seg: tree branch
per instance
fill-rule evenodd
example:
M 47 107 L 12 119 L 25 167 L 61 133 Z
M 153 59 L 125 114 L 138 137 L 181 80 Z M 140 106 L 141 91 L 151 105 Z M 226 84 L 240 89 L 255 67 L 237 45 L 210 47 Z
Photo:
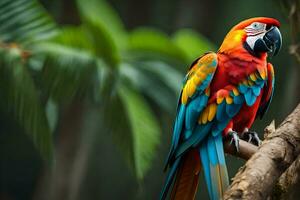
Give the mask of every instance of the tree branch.
M 225 153 L 230 154 L 237 157 L 241 158 L 245 160 L 247 160 L 257 151 L 258 147 L 245 141 L 241 140 L 239 140 L 239 152 L 236 152 L 234 145 L 230 144 L 230 142 L 231 141 L 228 140 L 224 141 L 224 147 Z
M 253 154 L 257 152 L 258 148 L 258 147 L 250 143 L 246 142 L 242 140 L 239 141 L 239 152 L 236 152 L 235 148 L 231 143 L 230 145 L 230 140 L 225 140 L 224 143 L 224 147 L 225 153 L 241 158 L 245 160 L 248 160 Z M 275 123 L 273 120 L 270 125 L 265 128 L 265 132 L 264 137 L 265 138 L 271 133 L 275 131 Z
M 290 194 L 290 189 L 295 187 L 300 181 L 300 156 L 297 157 L 297 158 L 285 172 L 280 176 L 279 180 L 276 185 L 271 196 L 271 199 L 289 199 L 287 198 Z
M 258 149 L 258 150 L 239 171 L 234 178 L 233 182 L 225 194 L 224 199 L 252 199 L 258 200 L 267 198 L 272 190 L 281 174 L 295 161 L 300 152 L 300 103 L 295 110 L 284 121 L 275 131 L 268 133 L 263 143 Z

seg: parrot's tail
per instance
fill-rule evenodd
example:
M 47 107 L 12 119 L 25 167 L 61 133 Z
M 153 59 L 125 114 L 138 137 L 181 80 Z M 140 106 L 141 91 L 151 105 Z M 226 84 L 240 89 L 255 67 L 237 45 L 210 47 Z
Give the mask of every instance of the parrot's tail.
M 199 175 L 202 167 L 204 172 L 206 183 L 208 189 L 209 195 L 211 200 L 218 200 L 222 199 L 222 197 L 229 184 L 227 171 L 224 154 L 223 146 L 222 135 L 218 136 L 209 136 L 206 140 L 202 142 L 199 149 L 191 149 L 183 155 L 175 160 L 170 168 L 166 178 L 166 182 L 162 191 L 160 199 L 162 200 L 166 199 L 168 191 L 172 183 L 174 182 L 171 194 L 171 200 L 194 200 L 196 195 L 198 183 Z
M 206 142 L 201 144 L 200 149 L 200 153 L 201 161 L 209 194 L 211 200 L 220 200 L 225 192 L 229 184 L 227 169 L 225 161 L 223 145 L 222 136 L 221 134 L 217 136 L 209 136 Z
M 199 178 L 199 175 L 201 170 L 201 166 L 199 153 L 196 149 L 189 152 L 184 156 L 184 159 L 177 173 L 171 194 L 171 200 L 192 200 L 194 199 L 196 195 Z
M 160 200 L 166 199 L 167 194 L 170 187 L 175 177 L 175 179 L 171 194 L 171 200 L 194 200 L 196 193 L 198 184 L 199 174 L 201 170 L 200 156 L 198 150 L 194 149 L 186 153 L 182 156 L 176 159 L 169 170 L 166 178 L 166 182 L 161 194 Z

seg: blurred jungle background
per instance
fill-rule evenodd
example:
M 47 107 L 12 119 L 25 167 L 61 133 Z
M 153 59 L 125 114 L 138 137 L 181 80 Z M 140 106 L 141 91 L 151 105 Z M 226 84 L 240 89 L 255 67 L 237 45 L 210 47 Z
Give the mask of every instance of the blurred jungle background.
M 182 80 L 189 64 L 203 53 L 210 50 L 216 51 L 229 29 L 240 21 L 253 16 L 268 16 L 277 18 L 282 22 L 283 47 L 278 56 L 271 58 L 276 70 L 276 91 L 269 111 L 263 120 L 256 122 L 254 129 L 262 135 L 263 129 L 273 118 L 279 124 L 300 100 L 299 77 L 300 66 L 295 56 L 290 53 L 290 46 L 299 40 L 299 21 L 291 23 L 290 8 L 294 6 L 292 1 L 267 1 L 175 0 L 41 0 L 0 0 L 0 200 L 75 200 L 102 199 L 157 199 L 164 179 L 163 166 L 170 142 L 178 95 Z M 227 156 L 228 168 L 231 178 L 245 161 Z M 202 178 L 198 198 L 207 199 L 206 189 Z

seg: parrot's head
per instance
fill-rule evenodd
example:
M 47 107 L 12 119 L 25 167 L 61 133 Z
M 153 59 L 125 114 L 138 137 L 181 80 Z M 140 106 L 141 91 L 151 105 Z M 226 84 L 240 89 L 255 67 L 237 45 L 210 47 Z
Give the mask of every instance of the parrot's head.
M 255 17 L 257 18 L 252 18 L 241 22 L 232 28 L 225 38 L 218 52 L 229 53 L 233 54 L 236 52 L 246 52 L 252 55 L 252 56 L 259 57 L 268 53 L 275 55 L 279 52 L 282 44 L 282 39 L 281 34 L 279 30 L 280 23 L 276 19 L 264 17 Z

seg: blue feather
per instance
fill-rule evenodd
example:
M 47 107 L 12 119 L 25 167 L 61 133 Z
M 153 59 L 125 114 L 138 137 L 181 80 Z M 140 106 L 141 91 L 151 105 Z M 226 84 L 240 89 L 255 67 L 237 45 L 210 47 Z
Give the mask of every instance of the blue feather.
M 207 135 L 211 129 L 212 123 L 211 121 L 210 123 L 209 123 L 202 125 L 197 125 L 195 129 L 193 130 L 193 134 L 185 141 L 180 145 L 178 147 L 175 153 L 175 157 L 177 157 L 181 155 L 187 150 L 191 147 L 193 146 L 197 146 Z
M 239 96 L 235 96 L 233 97 L 234 103 L 235 104 L 240 104 L 244 103 L 244 100 L 243 95 L 237 95 Z
M 168 172 L 168 174 L 167 174 L 165 182 L 164 187 L 160 195 L 160 200 L 161 200 L 165 199 L 168 193 L 168 191 L 172 183 L 174 178 L 179 165 L 181 160 L 181 158 L 177 158 L 174 162 L 171 168 Z
M 199 148 L 200 154 L 201 162 L 204 173 L 204 175 L 208 191 L 211 200 L 213 197 L 211 188 L 211 184 L 210 167 L 209 160 L 208 156 L 207 147 L 205 143 L 203 143 L 202 145 L 201 143 L 200 150 Z
M 222 133 L 222 132 L 228 124 L 230 120 L 230 118 L 228 118 L 222 121 L 218 122 L 215 124 L 214 125 L 212 129 L 212 135 L 215 136 L 216 136 Z
M 187 106 L 185 116 L 185 130 L 186 128 L 185 138 L 187 138 L 189 137 L 197 122 L 201 111 L 203 110 L 207 103 L 208 97 L 205 95 L 200 95 L 202 96 L 195 97 Z
M 223 145 L 222 135 L 221 134 L 217 135 L 215 138 L 214 136 L 214 140 L 217 152 L 218 158 L 219 163 L 222 165 L 226 165 L 224 154 Z
M 173 129 L 173 134 L 170 151 L 169 151 L 165 164 L 165 169 L 166 169 L 168 164 L 170 160 L 173 155 L 174 152 L 178 145 L 180 137 L 183 127 L 184 119 L 185 115 L 186 107 L 185 105 L 180 105 L 180 107 L 177 114 L 175 121 L 174 130 Z
M 261 92 L 261 88 L 260 87 L 255 85 L 256 86 L 252 86 L 252 90 L 255 96 L 259 96 L 260 92 Z
M 231 118 L 233 117 L 238 113 L 242 106 L 242 104 L 229 104 L 231 105 L 226 105 L 226 111 L 227 115 Z
M 186 106 L 181 104 L 180 109 L 177 115 L 174 128 L 172 142 L 174 150 L 177 146 L 179 141 L 181 131 L 182 131 L 184 119 L 185 118 Z
M 216 117 L 218 121 L 223 121 L 228 117 L 226 113 L 226 102 L 224 99 L 223 102 L 221 104 L 217 105 L 217 110 Z
M 244 94 L 246 102 L 246 103 L 248 106 L 252 106 L 255 102 L 256 101 L 256 97 L 253 93 L 251 89 L 249 89 L 246 94 Z
M 210 197 L 210 199 L 215 200 L 219 200 L 222 196 L 223 193 L 229 184 L 228 177 L 225 160 L 224 155 L 222 139 L 222 135 L 215 136 L 217 137 L 209 136 L 206 141 L 207 142 L 203 142 L 200 147 L 200 152 L 201 160 L 208 189 Z
M 244 94 L 245 93 L 248 91 L 248 87 L 246 85 L 242 84 L 241 83 L 238 87 L 238 90 L 242 93 Z

